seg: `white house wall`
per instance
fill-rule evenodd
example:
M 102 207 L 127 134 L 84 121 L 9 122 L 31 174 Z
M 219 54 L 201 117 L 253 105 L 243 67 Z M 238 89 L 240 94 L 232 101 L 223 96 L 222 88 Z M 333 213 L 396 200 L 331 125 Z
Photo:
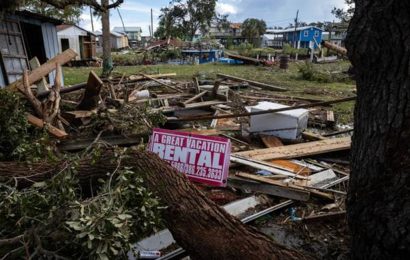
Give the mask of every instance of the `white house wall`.
M 57 33 L 58 37 L 58 44 L 60 52 L 62 49 L 61 43 L 61 39 L 68 39 L 69 43 L 69 47 L 75 51 L 78 54 L 75 59 L 77 60 L 81 60 L 81 56 L 80 45 L 79 36 L 87 36 L 86 32 L 74 26 L 62 30 Z

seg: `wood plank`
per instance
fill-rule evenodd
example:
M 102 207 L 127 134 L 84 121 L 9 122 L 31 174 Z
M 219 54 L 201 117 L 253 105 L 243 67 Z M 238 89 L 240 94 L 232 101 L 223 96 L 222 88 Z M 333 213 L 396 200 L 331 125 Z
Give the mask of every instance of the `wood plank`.
M 245 79 L 229 75 L 223 74 L 218 73 L 217 76 L 223 78 L 232 80 L 237 81 L 250 83 L 248 84 L 259 87 L 267 90 L 276 91 L 287 91 L 287 89 L 282 87 L 275 86 L 259 82 Z
M 210 101 L 208 101 L 196 103 L 187 104 L 186 103 L 184 107 L 187 108 L 191 108 L 189 109 L 196 108 L 209 107 L 215 105 L 228 103 L 226 101 L 214 100 Z
M 230 160 L 232 162 L 237 163 L 251 167 L 256 169 L 263 170 L 276 174 L 292 177 L 299 179 L 307 179 L 309 178 L 301 175 L 302 174 L 298 174 L 291 172 L 290 172 L 282 168 L 282 169 L 278 168 L 273 165 L 263 161 L 253 160 L 248 158 L 238 157 L 234 155 L 231 155 Z
M 34 126 L 41 128 L 42 128 L 46 127 L 47 131 L 52 135 L 60 139 L 63 139 L 67 137 L 68 135 L 67 133 L 49 124 L 47 124 L 41 119 L 34 116 L 30 114 L 26 114 L 26 117 L 29 123 Z
M 175 87 L 161 81 L 149 76 L 149 75 L 144 74 L 140 74 L 144 77 L 151 80 L 156 82 L 164 86 L 180 93 L 184 92 L 180 89 L 176 88 Z
M 292 189 L 306 191 L 308 191 L 302 187 L 290 184 L 285 184 L 280 181 L 278 181 L 267 178 L 260 176 L 244 173 L 238 173 L 237 176 L 257 181 L 265 183 L 282 187 Z M 322 192 L 311 190 L 310 189 L 310 193 L 315 196 L 330 200 L 334 200 L 334 196 L 331 194 L 329 194 Z
M 310 198 L 310 192 L 298 189 L 294 189 L 286 187 L 286 188 L 279 186 L 267 184 L 262 183 L 253 181 L 246 180 L 235 177 L 229 177 L 228 182 L 228 186 L 240 189 L 250 190 L 253 192 L 271 195 L 291 199 L 301 201 L 308 201 Z
M 289 160 L 271 160 L 267 161 L 273 166 L 290 172 L 300 175 L 304 176 L 308 176 L 311 174 L 311 170 L 307 167 L 302 166 L 293 162 Z
M 200 93 L 189 99 L 184 102 L 183 103 L 184 108 L 187 104 L 191 103 L 196 100 L 200 98 L 205 95 L 208 91 L 204 91 Z
M 78 110 L 92 110 L 96 108 L 97 108 L 100 97 L 99 97 L 103 84 L 102 80 L 96 75 L 94 71 L 90 71 L 88 80 L 86 88 L 81 101 L 79 105 L 77 107 Z
M 309 216 L 302 219 L 303 222 L 309 223 L 321 221 L 329 221 L 329 220 L 333 221 L 337 219 L 344 219 L 346 216 L 346 211 L 340 211 L 338 212 L 332 212 L 328 213 Z
M 269 148 L 279 147 L 280 146 L 284 146 L 282 142 L 279 137 L 268 135 L 262 135 L 261 133 L 260 137 L 265 146 Z
M 77 56 L 77 54 L 74 50 L 70 49 L 67 49 L 67 50 L 60 54 L 56 56 L 42 65 L 38 68 L 31 71 L 29 75 L 28 80 L 30 85 L 40 80 L 56 69 L 56 65 L 57 63 L 61 65 L 65 64 L 66 63 Z M 21 79 L 19 80 L 18 80 L 6 87 L 8 89 L 15 91 L 18 89 L 23 89 L 23 84 Z
M 304 131 L 303 133 L 302 131 L 302 137 L 306 140 L 313 141 L 324 140 L 329 139 L 321 135 L 313 133 L 308 131 Z
M 351 137 L 346 137 L 344 138 L 339 138 L 317 141 L 305 143 L 272 148 L 261 149 L 243 152 L 235 153 L 233 155 L 245 158 L 250 158 L 258 160 L 290 159 L 315 155 L 344 150 L 349 150 L 351 145 Z

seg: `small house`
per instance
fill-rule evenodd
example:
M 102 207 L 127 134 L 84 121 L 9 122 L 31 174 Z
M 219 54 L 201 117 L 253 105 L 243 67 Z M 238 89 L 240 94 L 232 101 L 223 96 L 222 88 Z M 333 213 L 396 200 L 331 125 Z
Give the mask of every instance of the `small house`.
M 121 33 L 112 31 L 111 30 L 110 35 L 111 49 L 114 50 L 120 50 L 129 47 L 127 35 L 125 33 Z M 103 40 L 102 32 L 98 31 L 96 33 L 97 37 L 98 41 L 97 39 L 98 44 L 97 47 L 99 50 L 99 52 L 102 52 Z
M 142 31 L 141 27 L 114 27 L 113 30 L 113 32 L 120 33 L 125 33 L 128 38 L 128 46 L 135 47 L 137 46 L 137 43 L 141 41 L 141 37 Z
M 7 14 L 2 18 L 0 18 L 0 88 L 10 84 L 22 77 L 24 70 L 31 69 L 29 61 L 35 57 L 43 64 L 54 57 L 60 52 L 57 35 L 57 30 L 56 26 L 62 24 L 62 21 L 38 14 L 26 11 L 17 11 L 13 14 Z M 53 86 L 55 77 L 55 72 L 51 72 L 48 78 L 49 83 Z
M 63 51 L 70 48 L 74 50 L 79 54 L 76 58 L 76 60 L 93 60 L 96 56 L 96 35 L 76 25 L 71 25 L 63 24 L 57 26 L 57 30 L 58 42 L 60 50 Z
M 323 30 L 317 27 L 313 26 L 306 26 L 304 27 L 290 28 L 282 30 L 270 30 L 269 33 L 275 35 L 279 38 L 282 38 L 283 43 L 287 43 L 294 47 L 299 48 L 308 48 L 312 47 L 317 49 L 322 40 L 322 34 Z

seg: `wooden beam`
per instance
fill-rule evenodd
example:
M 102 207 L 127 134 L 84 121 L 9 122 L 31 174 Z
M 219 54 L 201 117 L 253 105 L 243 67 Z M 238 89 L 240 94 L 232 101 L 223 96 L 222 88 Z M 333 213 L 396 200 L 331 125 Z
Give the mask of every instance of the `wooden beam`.
M 189 99 L 184 102 L 183 103 L 184 108 L 185 106 L 185 105 L 189 104 L 205 95 L 208 91 L 204 91 L 200 93 Z
M 165 83 L 161 81 L 149 76 L 149 75 L 144 74 L 140 74 L 144 77 L 151 80 L 156 82 L 166 87 L 176 91 L 180 93 L 184 92 L 180 89 L 176 88 L 175 87 Z
M 217 76 L 226 79 L 228 79 L 236 81 L 245 82 L 249 83 L 251 85 L 262 88 L 267 90 L 276 91 L 287 91 L 287 89 L 282 87 L 275 86 L 259 82 L 245 79 L 229 75 L 223 74 L 218 73 Z
M 231 155 L 230 160 L 232 162 L 237 163 L 251 167 L 256 169 L 263 170 L 276 174 L 292 177 L 299 179 L 308 179 L 308 177 L 293 173 L 283 169 L 278 168 L 273 165 L 263 161 L 260 161 L 252 159 L 240 157 L 233 155 Z
M 250 190 L 253 192 L 261 193 L 276 196 L 294 200 L 303 201 L 308 201 L 310 198 L 310 192 L 298 189 L 294 189 L 275 185 L 267 184 L 243 179 L 236 177 L 229 177 L 228 182 L 228 186 L 240 189 Z
M 349 150 L 351 145 L 351 140 L 350 136 L 345 138 L 338 138 L 319 141 L 309 142 L 300 144 L 290 145 L 280 147 L 261 149 L 243 152 L 232 154 L 237 157 L 249 158 L 259 160 L 287 159 L 303 157 L 321 154 L 338 151 L 345 150 Z
M 77 107 L 78 110 L 91 110 L 97 108 L 100 97 L 99 97 L 103 83 L 101 79 L 96 75 L 94 71 L 90 71 L 86 89 L 83 95 L 82 99 L 80 103 Z
M 75 51 L 71 49 L 68 49 L 62 53 L 59 54 L 39 67 L 31 71 L 28 77 L 28 81 L 30 85 L 31 85 L 40 80 L 56 69 L 56 64 L 58 64 L 62 65 L 68 62 L 74 58 L 78 55 Z M 20 78 L 20 80 L 18 80 L 6 87 L 8 89 L 15 91 L 18 89 L 21 90 L 23 89 L 23 82 Z
M 46 127 L 47 131 L 52 135 L 59 139 L 63 139 L 67 137 L 68 135 L 66 132 L 59 129 L 55 127 L 50 124 L 45 123 L 42 119 L 36 117 L 30 114 L 27 114 L 26 117 L 29 123 L 34 126 L 41 128 L 42 128 Z
M 226 102 L 227 101 L 212 100 L 211 101 L 199 102 L 200 103 L 184 104 L 185 109 L 186 108 L 194 108 L 209 107 L 215 105 L 221 104 L 225 104 Z
M 309 190 L 304 189 L 303 187 L 290 184 L 285 184 L 280 181 L 273 180 L 268 178 L 251 174 L 245 173 L 236 173 L 237 176 L 249 179 L 256 181 L 273 185 L 284 188 L 287 188 L 293 190 L 307 191 Z M 334 200 L 334 196 L 332 194 L 328 194 L 323 192 L 313 190 L 308 191 L 313 195 L 326 199 L 330 200 Z
M 246 117 L 256 115 L 260 115 L 280 112 L 303 108 L 308 108 L 327 105 L 357 100 L 356 99 L 355 95 L 354 97 L 350 97 L 334 100 L 315 103 L 311 104 L 307 104 L 287 107 L 262 111 L 250 112 L 236 114 L 228 115 L 207 116 L 195 117 L 190 117 L 178 119 L 168 120 L 173 122 L 190 121 L 202 121 L 215 119 L 230 118 Z

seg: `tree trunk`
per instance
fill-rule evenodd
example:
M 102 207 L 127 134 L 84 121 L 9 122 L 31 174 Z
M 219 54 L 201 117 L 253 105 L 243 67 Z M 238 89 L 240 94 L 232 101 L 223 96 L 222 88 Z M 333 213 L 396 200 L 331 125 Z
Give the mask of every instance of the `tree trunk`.
M 407 259 L 410 252 L 410 158 L 409 154 L 410 148 L 410 27 L 410 2 L 401 0 L 384 1 L 380 0 L 356 0 L 356 11 L 350 25 L 346 42 L 349 57 L 355 69 L 357 84 L 357 101 L 355 111 L 355 128 L 352 147 L 352 169 L 349 194 L 347 203 L 349 225 L 352 235 L 351 255 L 353 259 Z
M 113 68 L 111 53 L 111 43 L 110 26 L 110 22 L 109 20 L 110 12 L 108 8 L 106 11 L 101 13 L 102 28 L 103 46 L 103 68 L 102 75 L 100 75 L 104 78 L 107 78 L 110 74 Z M 109 0 L 102 0 L 101 3 L 102 6 L 105 7 L 109 5 Z
M 180 246 L 181 246 L 195 259 L 309 259 L 310 257 L 276 243 L 265 235 L 235 219 L 211 201 L 192 184 L 188 180 L 185 175 L 181 174 L 154 154 L 149 152 L 132 152 L 121 160 L 121 167 L 130 167 L 136 172 L 142 174 L 148 187 L 156 193 L 163 203 L 168 206 L 164 213 L 167 226 Z M 7 178 L 16 177 L 19 182 L 27 185 L 31 180 L 40 181 L 48 178 L 68 165 L 66 162 L 55 164 L 38 163 L 27 166 L 11 162 L 5 163 L 0 161 L 0 172 L 2 177 Z M 81 181 L 87 183 L 90 177 L 106 177 L 106 172 L 112 172 L 119 166 L 112 152 L 106 152 L 97 162 L 93 163 L 89 160 L 80 160 L 77 170 Z

